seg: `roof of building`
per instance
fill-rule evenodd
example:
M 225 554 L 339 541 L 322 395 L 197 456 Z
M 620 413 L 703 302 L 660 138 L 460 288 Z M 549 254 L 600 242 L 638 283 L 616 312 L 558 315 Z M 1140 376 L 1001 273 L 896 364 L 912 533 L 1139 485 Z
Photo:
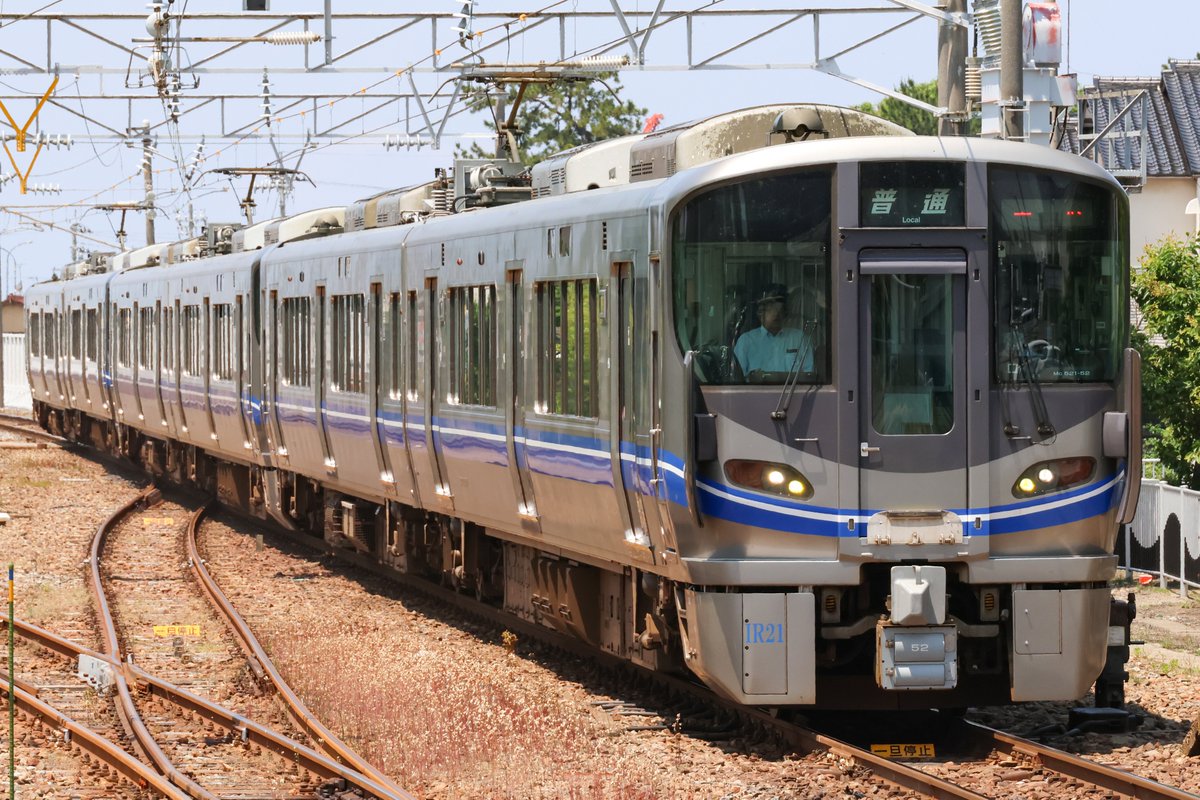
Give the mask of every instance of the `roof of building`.
M 1093 86 L 1085 88 L 1083 98 L 1092 118 L 1084 120 L 1084 132 L 1100 133 L 1132 103 L 1132 107 L 1097 147 L 1100 163 L 1108 169 L 1140 171 L 1142 143 L 1139 133 L 1146 130 L 1146 174 L 1155 177 L 1186 177 L 1200 175 L 1200 61 L 1171 60 L 1159 77 L 1095 77 Z M 1148 93 L 1146 106 L 1136 99 L 1143 90 Z

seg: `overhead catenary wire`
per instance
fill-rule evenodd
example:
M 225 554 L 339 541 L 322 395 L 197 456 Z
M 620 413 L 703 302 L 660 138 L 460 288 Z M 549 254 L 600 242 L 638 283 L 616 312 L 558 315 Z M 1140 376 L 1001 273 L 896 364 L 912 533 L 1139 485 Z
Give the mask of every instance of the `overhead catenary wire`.
M 271 122 L 279 123 L 293 119 L 304 119 L 311 112 L 308 108 L 288 113 L 276 113 L 267 121 L 246 128 L 239 135 L 208 154 L 201 154 L 194 166 L 197 172 L 206 163 L 218 158 L 224 153 L 237 150 L 246 140 L 255 135 Z M 434 48 L 432 52 L 402 68 L 388 74 L 379 80 L 353 91 L 330 98 L 322 107 L 331 109 L 344 102 L 366 94 L 371 90 L 414 71 L 418 67 L 439 57 L 456 40 Z M 81 201 L 77 200 L 46 207 L 47 211 L 53 216 L 53 212 L 67 208 L 86 207 L 86 202 L 104 194 L 113 192 L 143 175 L 140 171 L 88 196 Z M 376 133 L 393 124 L 390 120 L 387 124 L 346 136 L 340 139 L 311 147 L 305 152 L 316 152 L 351 142 L 362 136 Z M 167 159 L 174 163 L 168 167 L 151 170 L 155 176 L 178 173 L 182 176 L 187 165 L 180 149 L 176 148 L 176 157 Z M 572 0 L 555 0 L 537 9 L 520 14 L 517 21 L 524 23 L 530 18 L 543 15 L 557 7 L 567 4 Z M 486 35 L 501 29 L 509 31 L 515 20 L 507 20 L 474 32 L 472 39 L 482 41 Z M 176 206 L 192 187 L 189 182 L 182 181 L 180 190 L 166 193 Z M 582 52 L 587 53 L 599 49 L 610 49 L 624 41 L 623 37 Z M 59 230 L 66 230 L 54 222 L 35 220 L 40 224 Z M 477 56 L 494 45 L 469 50 L 469 55 Z M 458 111 L 450 112 L 450 116 L 456 116 L 471 109 L 465 106 Z M 61 1 L 56 0 L 26 16 L 34 14 Z M 637 29 L 636 34 L 665 23 L 660 22 L 655 25 Z M 0 210 L 18 214 L 12 207 L 0 206 Z M 447 83 L 442 83 L 432 97 L 436 98 Z M 104 165 L 100 153 L 96 152 L 94 158 Z M 724 0 L 714 0 L 704 7 L 718 4 Z M 435 106 L 434 110 L 442 110 L 446 106 Z M 173 138 L 180 136 L 177 127 Z M 168 109 L 164 108 L 164 117 L 168 117 Z M 92 239 L 108 246 L 112 244 Z M 580 56 L 578 50 L 571 58 Z M 547 66 L 554 66 L 555 62 L 548 62 Z M 182 10 L 186 13 L 186 1 Z M 511 41 L 507 44 L 511 53 Z

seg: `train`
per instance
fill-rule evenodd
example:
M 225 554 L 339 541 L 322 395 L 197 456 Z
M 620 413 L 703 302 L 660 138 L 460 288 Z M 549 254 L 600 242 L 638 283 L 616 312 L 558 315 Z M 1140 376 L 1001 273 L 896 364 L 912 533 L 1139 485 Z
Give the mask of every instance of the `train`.
M 854 109 L 799 102 L 755 107 L 565 151 L 528 169 L 511 158 L 460 160 L 425 184 L 251 225 L 208 225 L 201 237 L 89 258 L 26 293 L 28 367 L 36 417 L 46 429 L 136 461 L 151 475 L 212 490 L 224 503 L 404 573 L 422 575 L 646 668 L 689 676 L 741 704 L 776 708 L 908 710 L 1080 698 L 1095 684 L 1098 704 L 1120 699 L 1129 628 L 1112 624 L 1116 532 L 1133 517 L 1140 480 L 1140 359 L 1128 345 L 1129 205 L 1119 182 L 1092 161 L 1042 146 L 986 139 L 924 137 Z

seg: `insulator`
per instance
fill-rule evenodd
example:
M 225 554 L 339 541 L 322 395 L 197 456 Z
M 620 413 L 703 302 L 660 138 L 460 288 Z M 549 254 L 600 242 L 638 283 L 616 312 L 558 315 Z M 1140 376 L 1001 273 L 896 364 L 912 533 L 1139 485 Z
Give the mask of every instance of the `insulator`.
M 448 213 L 450 210 L 450 190 L 441 188 L 433 188 L 430 192 L 435 212 Z
M 432 140 L 415 135 L 405 134 L 386 134 L 383 144 L 386 150 L 420 148 L 424 146 L 432 145 Z
M 982 94 L 982 86 L 980 64 L 980 59 L 972 57 L 966 59 L 965 76 L 965 96 L 967 101 L 978 104 L 981 100 Z
M 314 31 L 283 31 L 269 33 L 263 36 L 263 40 L 267 43 L 273 45 L 299 45 L 316 43 L 321 40 L 322 36 Z
M 987 56 L 999 57 L 1001 50 L 1001 20 L 999 4 L 999 0 L 976 0 L 974 4 L 975 20 Z
M 629 64 L 629 56 L 597 56 L 583 59 L 579 62 L 581 68 L 609 71 Z

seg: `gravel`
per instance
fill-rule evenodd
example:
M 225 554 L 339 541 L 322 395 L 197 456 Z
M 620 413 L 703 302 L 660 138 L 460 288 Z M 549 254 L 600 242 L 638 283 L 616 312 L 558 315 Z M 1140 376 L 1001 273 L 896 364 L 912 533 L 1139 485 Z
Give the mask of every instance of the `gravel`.
M 802 798 L 909 797 L 836 756 L 783 754 L 772 744 L 738 739 L 709 742 L 664 730 L 632 731 L 648 719 L 617 714 L 611 700 L 636 702 L 637 692 L 607 685 L 585 664 L 547 653 L 520 640 L 505 642 L 498 631 L 461 618 L 415 594 L 267 533 L 261 549 L 250 526 L 220 518 L 205 524 L 201 545 L 215 578 L 235 602 L 293 687 L 328 725 L 404 787 L 428 798 Z M 0 509 L 15 517 L 0 529 L 0 547 L 17 565 L 17 614 L 65 636 L 98 647 L 83 565 L 95 526 L 136 489 L 131 482 L 78 455 L 51 448 L 44 450 L 0 450 Z M 1159 589 L 1136 586 L 1140 608 L 1133 635 L 1148 642 L 1134 649 L 1127 695 L 1130 709 L 1143 716 L 1142 727 L 1128 733 L 1051 738 L 1052 745 L 1195 792 L 1200 792 L 1200 759 L 1183 757 L 1178 744 L 1200 711 L 1200 605 Z M 1094 796 L 1030 763 L 993 754 L 986 762 L 933 762 L 927 768 L 961 776 L 975 791 L 997 798 Z M 26 797 L 60 797 L 74 762 L 79 786 L 96 786 L 95 771 L 74 751 L 49 745 L 41 730 L 24 722 L 18 733 L 18 777 Z M 1018 734 L 1065 723 L 1071 704 L 1041 703 L 970 711 L 969 717 Z M 133 792 L 115 787 L 102 796 L 133 797 Z

